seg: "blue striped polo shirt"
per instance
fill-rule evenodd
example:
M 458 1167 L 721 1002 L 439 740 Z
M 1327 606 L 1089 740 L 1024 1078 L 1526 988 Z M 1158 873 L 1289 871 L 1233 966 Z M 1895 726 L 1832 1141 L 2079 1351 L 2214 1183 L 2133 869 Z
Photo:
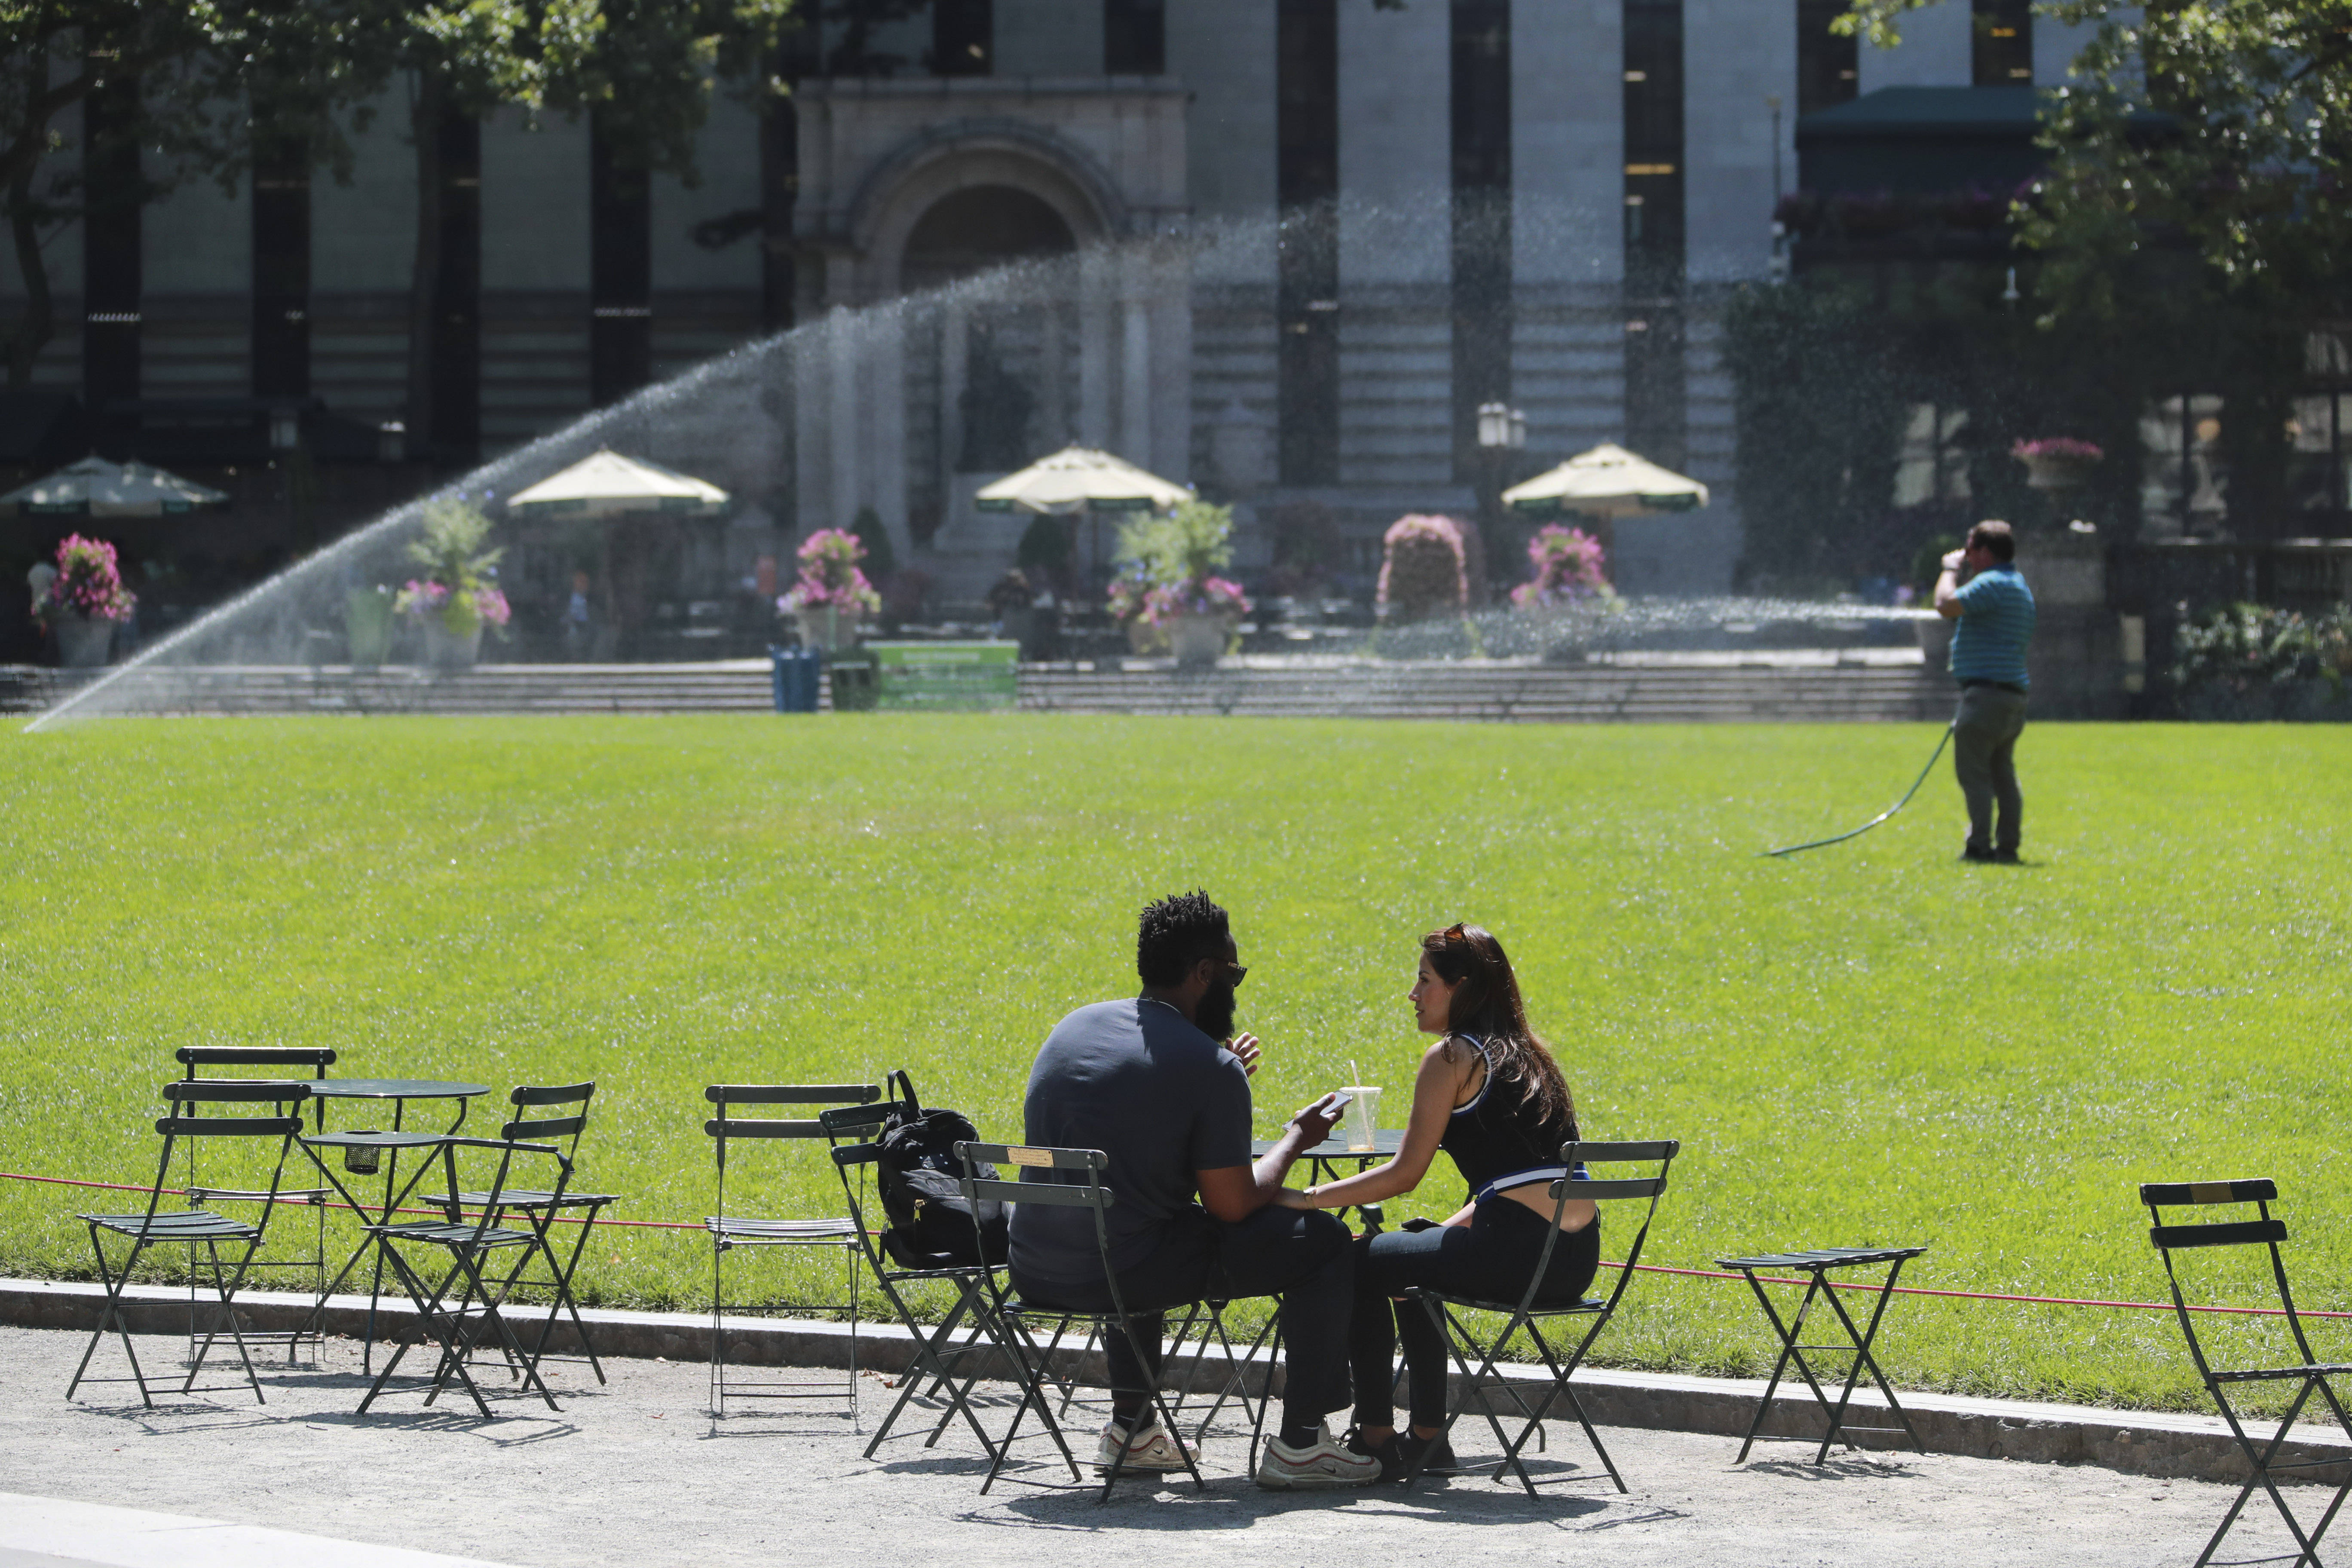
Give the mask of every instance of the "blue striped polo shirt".
M 1949 657 L 1949 671 L 1958 681 L 1987 680 L 2030 688 L 2025 654 L 2034 628 L 2036 613 L 2032 594 L 2013 564 L 2004 563 L 1986 569 L 1956 592 L 1962 612 L 1956 625 Z

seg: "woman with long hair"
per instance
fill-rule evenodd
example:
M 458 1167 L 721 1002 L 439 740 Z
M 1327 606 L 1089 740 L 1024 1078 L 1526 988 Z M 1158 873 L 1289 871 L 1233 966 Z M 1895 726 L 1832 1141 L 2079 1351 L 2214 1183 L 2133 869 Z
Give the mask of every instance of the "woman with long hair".
M 1550 1182 L 1570 1174 L 1559 1162 L 1561 1146 L 1579 1136 L 1572 1099 L 1558 1064 L 1528 1023 L 1516 977 L 1500 942 L 1481 926 L 1456 924 L 1422 939 L 1416 982 L 1409 994 L 1420 1031 L 1438 1038 L 1422 1056 L 1402 1146 L 1395 1157 L 1346 1179 L 1285 1194 L 1292 1207 L 1330 1208 L 1380 1202 L 1415 1190 L 1441 1147 L 1452 1157 L 1469 1191 L 1465 1205 L 1440 1225 L 1423 1220 L 1359 1239 L 1350 1357 L 1357 1402 L 1350 1444 L 1381 1460 L 1385 1479 L 1402 1479 L 1418 1459 L 1423 1472 L 1447 1473 L 1456 1467 L 1444 1437 L 1447 1357 L 1442 1334 L 1419 1304 L 1392 1300 L 1402 1289 L 1424 1286 L 1493 1301 L 1517 1301 L 1526 1291 L 1554 1218 Z M 1595 1203 L 1570 1199 L 1536 1300 L 1538 1305 L 1569 1304 L 1581 1299 L 1599 1268 L 1600 1225 Z M 1395 1348 L 1402 1341 L 1409 1377 L 1410 1430 L 1398 1433 L 1390 1404 Z

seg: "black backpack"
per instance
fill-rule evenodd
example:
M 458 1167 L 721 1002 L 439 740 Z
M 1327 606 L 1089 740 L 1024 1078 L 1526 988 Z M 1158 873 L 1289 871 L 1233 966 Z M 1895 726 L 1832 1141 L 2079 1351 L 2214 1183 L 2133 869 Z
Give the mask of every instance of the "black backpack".
M 1005 1262 L 1009 1226 L 1003 1204 L 982 1199 L 977 1221 L 960 1187 L 954 1143 L 979 1138 L 969 1118 L 948 1108 L 924 1110 L 905 1071 L 893 1074 L 901 1094 L 878 1139 L 877 1185 L 888 1225 L 880 1239 L 885 1251 L 899 1265 L 911 1270 Z M 996 1167 L 982 1163 L 977 1173 L 982 1179 L 997 1179 Z

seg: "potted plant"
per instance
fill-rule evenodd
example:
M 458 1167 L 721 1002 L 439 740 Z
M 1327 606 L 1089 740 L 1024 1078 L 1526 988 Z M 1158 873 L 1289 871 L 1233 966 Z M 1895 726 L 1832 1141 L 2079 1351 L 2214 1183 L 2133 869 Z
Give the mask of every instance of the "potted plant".
M 1530 611 L 1551 610 L 1614 595 L 1604 574 L 1605 552 L 1599 541 L 1580 529 L 1553 523 L 1543 526 L 1528 542 L 1527 551 L 1535 576 L 1514 589 L 1509 598 L 1516 608 Z
M 2016 441 L 2011 454 L 2027 466 L 2029 488 L 2047 491 L 2065 491 L 2078 488 L 2088 481 L 2091 470 L 2104 457 L 2103 448 L 2092 442 L 2063 436 Z
M 856 642 L 858 616 L 880 609 L 881 599 L 858 565 L 867 550 L 854 533 L 839 529 L 824 529 L 812 533 L 798 550 L 799 575 L 794 584 L 777 600 L 778 610 L 796 616 L 803 644 L 835 652 L 852 647 Z
M 482 512 L 461 498 L 433 501 L 425 510 L 422 537 L 409 544 L 409 556 L 425 568 L 423 576 L 408 581 L 394 599 L 394 611 L 415 617 L 424 630 L 428 668 L 445 673 L 470 670 L 477 659 L 484 626 L 505 627 L 510 620 L 510 607 L 490 576 L 502 550 L 484 548 L 492 524 Z
M 108 662 L 114 628 L 131 616 L 136 599 L 121 584 L 116 551 L 112 544 L 75 534 L 61 542 L 55 555 L 57 569 L 35 607 L 38 617 L 58 634 L 61 664 L 68 668 L 98 668 Z
M 1153 587 L 1141 563 L 1123 563 L 1119 573 L 1112 581 L 1106 595 L 1106 610 L 1111 620 L 1124 630 L 1131 652 L 1141 658 L 1168 652 L 1167 634 L 1155 619 L 1146 616 L 1147 600 Z
M 1139 625 L 1162 637 L 1182 667 L 1211 667 L 1223 654 L 1250 604 L 1239 585 L 1216 574 L 1232 563 L 1232 509 L 1188 500 L 1167 517 L 1147 517 L 1121 527 L 1118 576 L 1110 587 L 1108 613 L 1128 624 L 1131 642 L 1141 651 Z

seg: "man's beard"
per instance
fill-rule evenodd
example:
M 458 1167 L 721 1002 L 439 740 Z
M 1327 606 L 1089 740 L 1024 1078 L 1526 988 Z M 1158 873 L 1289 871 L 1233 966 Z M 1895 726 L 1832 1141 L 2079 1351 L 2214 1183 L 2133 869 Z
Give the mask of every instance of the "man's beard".
M 1194 1017 L 1196 1026 L 1213 1039 L 1223 1041 L 1230 1038 L 1233 1033 L 1237 1000 L 1235 989 L 1232 985 L 1220 983 L 1210 989 L 1197 1004 Z

